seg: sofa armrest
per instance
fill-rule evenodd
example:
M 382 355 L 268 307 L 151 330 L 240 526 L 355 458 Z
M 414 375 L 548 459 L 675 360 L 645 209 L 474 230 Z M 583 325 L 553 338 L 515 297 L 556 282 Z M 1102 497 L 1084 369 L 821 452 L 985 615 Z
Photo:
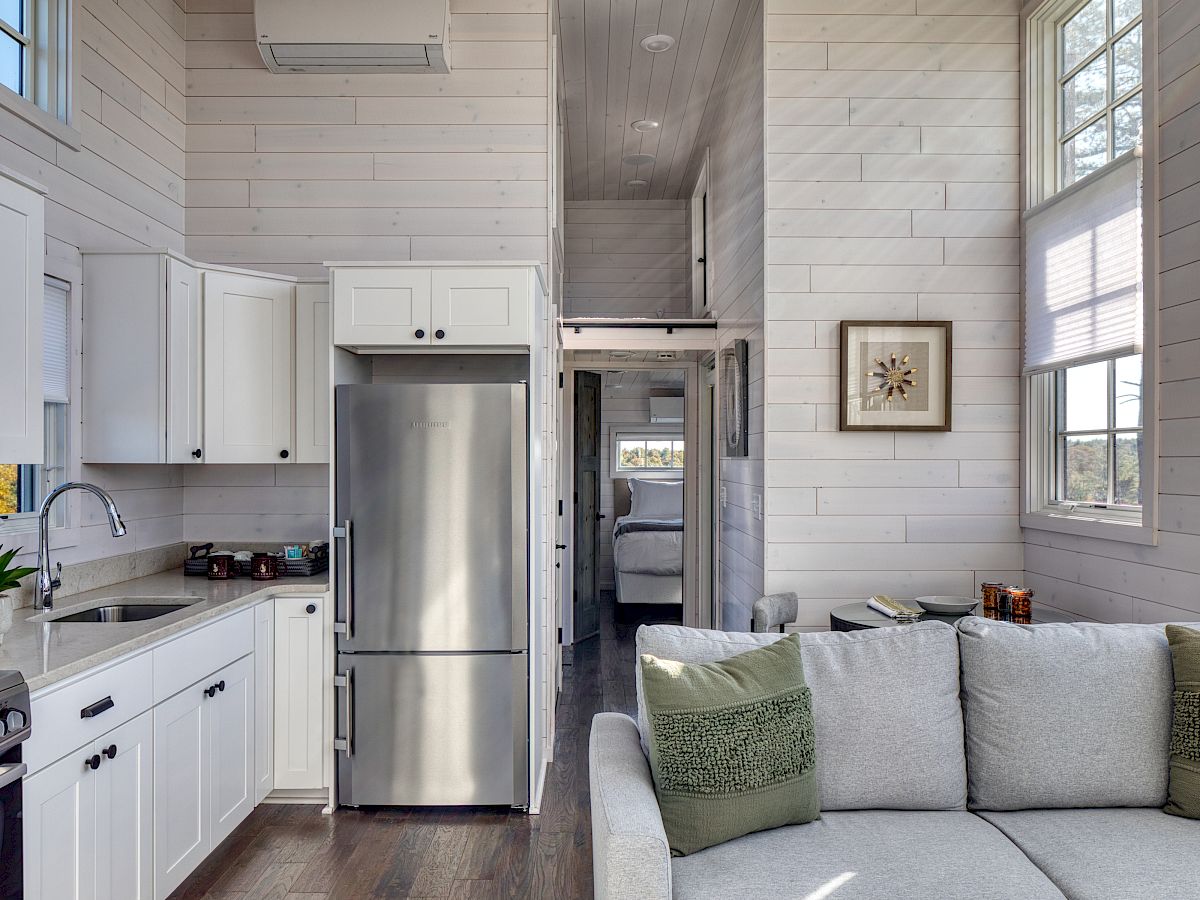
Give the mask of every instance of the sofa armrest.
M 615 713 L 599 713 L 592 720 L 589 755 L 595 900 L 671 900 L 671 856 L 657 801 L 648 761 L 641 748 L 637 726 L 629 716 Z

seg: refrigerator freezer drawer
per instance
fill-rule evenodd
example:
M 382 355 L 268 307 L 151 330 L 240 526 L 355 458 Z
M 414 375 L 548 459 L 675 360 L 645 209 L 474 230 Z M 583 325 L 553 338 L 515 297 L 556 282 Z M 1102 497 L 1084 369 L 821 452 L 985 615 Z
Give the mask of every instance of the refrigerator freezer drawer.
M 338 728 L 347 745 L 338 755 L 339 802 L 349 805 L 497 805 L 522 807 L 528 805 L 528 658 L 526 653 L 435 654 L 338 654 L 338 671 L 348 686 L 338 692 Z

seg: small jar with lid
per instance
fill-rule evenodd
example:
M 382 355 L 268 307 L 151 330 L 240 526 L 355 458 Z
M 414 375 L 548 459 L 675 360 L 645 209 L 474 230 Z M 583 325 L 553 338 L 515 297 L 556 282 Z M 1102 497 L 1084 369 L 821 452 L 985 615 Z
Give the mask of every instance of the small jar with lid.
M 983 609 L 983 614 L 985 618 L 994 619 L 998 618 L 999 593 L 1007 586 L 1003 583 L 999 582 L 982 582 L 980 587 Z
M 1033 590 L 1017 586 L 1010 586 L 1006 591 L 1008 597 L 1011 614 L 1011 621 L 1020 624 L 1032 624 L 1032 601 L 1034 594 Z

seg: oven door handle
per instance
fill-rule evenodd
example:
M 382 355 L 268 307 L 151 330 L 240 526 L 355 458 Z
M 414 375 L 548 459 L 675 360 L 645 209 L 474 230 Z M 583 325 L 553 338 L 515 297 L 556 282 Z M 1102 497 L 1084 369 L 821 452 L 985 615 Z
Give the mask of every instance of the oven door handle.
M 26 763 L 18 763 L 1 768 L 0 771 L 0 789 L 6 788 L 14 782 L 22 778 L 29 771 Z

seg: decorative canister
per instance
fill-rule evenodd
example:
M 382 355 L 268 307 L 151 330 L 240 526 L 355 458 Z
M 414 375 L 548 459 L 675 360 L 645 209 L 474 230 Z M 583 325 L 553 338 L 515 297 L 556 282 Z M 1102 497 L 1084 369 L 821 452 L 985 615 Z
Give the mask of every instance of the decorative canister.
M 993 582 L 983 582 L 980 586 L 984 617 L 991 619 L 997 618 L 997 615 L 1000 591 L 1007 587 L 1003 583 Z
M 219 552 L 210 554 L 207 558 L 207 577 L 212 580 L 226 580 L 234 577 L 234 558 L 232 554 Z
M 1020 624 L 1031 624 L 1032 618 L 1032 599 L 1034 595 L 1034 590 L 1011 585 L 1004 593 L 1007 595 L 1011 621 Z
M 278 572 L 278 560 L 274 555 L 267 553 L 255 553 L 251 560 L 251 579 L 256 580 L 273 580 L 277 578 Z

